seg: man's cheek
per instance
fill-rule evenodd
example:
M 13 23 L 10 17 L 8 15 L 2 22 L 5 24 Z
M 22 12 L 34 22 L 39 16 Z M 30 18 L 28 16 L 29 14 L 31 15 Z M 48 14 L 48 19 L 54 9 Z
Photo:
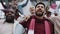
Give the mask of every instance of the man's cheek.
M 37 10 L 36 8 L 35 12 L 39 11 Z
M 41 9 L 44 11 L 45 11 L 45 9 Z

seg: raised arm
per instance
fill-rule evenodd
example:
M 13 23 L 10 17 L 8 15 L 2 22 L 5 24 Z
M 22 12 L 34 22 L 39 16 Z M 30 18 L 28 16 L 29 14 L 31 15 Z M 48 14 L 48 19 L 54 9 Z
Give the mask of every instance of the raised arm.
M 24 1 L 20 3 L 19 1 L 18 5 L 24 7 L 28 4 L 28 0 L 24 0 Z
M 23 13 L 23 9 L 22 8 L 26 6 L 28 2 L 28 0 L 24 0 L 24 1 L 20 3 L 19 1 L 18 5 L 18 9 L 21 13 L 21 14 L 25 15 Z
M 3 4 L 3 1 L 1 1 L 2 6 L 5 8 L 7 8 L 7 6 Z

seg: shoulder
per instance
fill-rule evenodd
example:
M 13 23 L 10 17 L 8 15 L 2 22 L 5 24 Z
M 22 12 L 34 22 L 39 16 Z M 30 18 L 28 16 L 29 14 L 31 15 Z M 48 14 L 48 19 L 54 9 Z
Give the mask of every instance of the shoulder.
M 18 23 L 30 23 L 31 19 L 35 18 L 35 16 L 33 15 L 31 16 L 25 17 L 25 19 L 21 22 Z
M 50 18 L 54 21 L 58 21 L 56 20 L 60 21 L 60 16 L 57 16 Z
M 45 18 L 47 21 L 53 24 L 55 23 L 49 18 Z
M 52 24 L 59 22 L 60 22 L 60 17 L 59 19 L 60 16 L 54 16 L 56 17 L 51 17 L 50 20 L 54 23 Z
M 54 21 L 59 20 L 60 20 L 60 16 L 57 16 L 49 18 Z
M 34 15 L 30 16 L 25 16 L 26 20 L 25 18 L 25 21 L 28 21 L 32 19 L 32 18 L 36 18 L 35 17 Z

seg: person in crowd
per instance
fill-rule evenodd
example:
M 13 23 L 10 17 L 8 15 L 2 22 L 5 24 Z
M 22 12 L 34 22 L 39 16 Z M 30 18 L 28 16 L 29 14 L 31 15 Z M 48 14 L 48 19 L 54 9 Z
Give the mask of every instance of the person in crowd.
M 53 23 L 54 21 L 53 25 L 54 23 L 54 30 L 55 34 L 60 34 L 60 16 L 54 16 L 56 17 L 52 17 L 50 18 Z
M 30 11 L 31 15 L 34 15 L 35 14 L 35 10 L 34 7 L 30 7 Z
M 21 25 L 27 30 L 25 32 L 28 34 L 54 34 L 54 24 L 52 23 L 53 22 L 48 19 L 44 17 L 45 13 L 45 4 L 41 2 L 40 2 L 36 4 L 35 9 L 35 15 L 33 15 L 26 21 L 20 22 L 20 26 Z M 21 34 L 21 28 L 20 30 L 20 34 Z M 17 31 L 17 30 L 16 29 L 16 31 Z M 16 33 L 16 32 L 15 31 L 15 33 Z M 22 31 L 22 33 L 23 33 L 23 32 Z
M 58 14 L 56 13 L 53 14 L 56 16 L 58 16 Z
M 5 18 L 3 22 L 3 24 L 1 21 L 0 30 L 0 34 L 13 34 L 14 27 L 15 19 L 14 21 L 15 17 L 15 11 L 11 8 L 7 9 L 2 9 L 2 10 L 5 14 Z
M 6 21 L 4 22 L 8 22 L 11 23 L 9 22 L 14 23 L 15 14 L 15 10 L 11 9 L 13 8 L 9 8 L 7 9 L 3 9 L 1 10 L 5 13 Z
M 49 18 L 51 17 L 51 12 L 49 11 L 46 12 L 46 17 Z

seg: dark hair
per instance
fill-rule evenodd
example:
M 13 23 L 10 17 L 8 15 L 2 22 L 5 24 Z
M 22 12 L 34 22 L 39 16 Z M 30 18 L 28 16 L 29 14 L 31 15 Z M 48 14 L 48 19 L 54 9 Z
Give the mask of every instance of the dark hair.
M 35 7 L 36 9 L 37 5 L 42 4 L 45 8 L 45 4 L 41 2 L 40 2 L 36 4 Z

